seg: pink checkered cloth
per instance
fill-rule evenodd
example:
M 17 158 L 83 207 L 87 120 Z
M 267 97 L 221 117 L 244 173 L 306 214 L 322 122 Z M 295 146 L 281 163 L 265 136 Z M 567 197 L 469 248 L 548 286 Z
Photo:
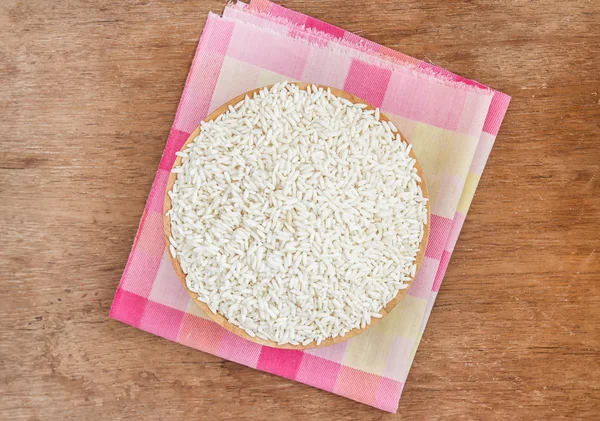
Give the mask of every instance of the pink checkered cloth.
M 127 264 L 113 302 L 110 317 L 151 333 L 250 367 L 282 376 L 391 412 L 396 412 L 405 381 L 474 193 L 510 100 L 506 95 L 432 65 L 407 56 L 310 17 L 289 10 L 265 0 L 253 0 L 248 4 L 240 2 L 226 6 L 223 16 L 209 15 L 194 58 L 177 112 Z M 174 272 L 163 237 L 163 199 L 169 173 L 177 151 L 209 112 L 228 100 L 246 91 L 287 79 L 319 83 L 345 90 L 382 109 L 411 142 L 425 173 L 430 193 L 432 213 L 429 242 L 423 264 L 406 296 L 386 318 L 364 333 L 337 345 L 307 351 L 281 350 L 255 344 L 238 337 L 212 322 L 190 299 Z

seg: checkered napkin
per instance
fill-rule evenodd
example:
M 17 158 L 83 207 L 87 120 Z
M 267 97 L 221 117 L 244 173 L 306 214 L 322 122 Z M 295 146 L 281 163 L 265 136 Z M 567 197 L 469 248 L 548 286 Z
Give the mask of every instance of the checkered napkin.
M 234 362 L 291 379 L 391 412 L 397 410 L 403 386 L 481 174 L 510 100 L 508 96 L 429 64 L 407 56 L 310 17 L 289 10 L 265 0 L 253 0 L 248 4 L 239 2 L 226 7 L 222 16 L 209 14 L 131 252 L 111 309 L 111 317 L 143 330 Z M 411 142 L 426 175 L 432 212 L 429 243 L 423 263 L 406 296 L 386 318 L 362 334 L 334 346 L 305 351 L 273 349 L 241 339 L 210 320 L 190 299 L 174 272 L 163 237 L 163 199 L 169 172 L 178 151 L 191 133 L 212 110 L 240 93 L 286 79 L 318 83 L 345 90 L 382 109 Z

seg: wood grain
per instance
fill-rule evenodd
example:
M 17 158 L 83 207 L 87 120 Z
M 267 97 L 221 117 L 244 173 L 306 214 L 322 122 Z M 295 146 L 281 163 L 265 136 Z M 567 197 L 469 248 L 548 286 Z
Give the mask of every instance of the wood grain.
M 0 293 L 4 299 L 0 310 L 0 420 L 171 420 L 176 419 L 253 420 L 329 419 L 334 412 L 338 420 L 443 419 L 503 420 L 596 419 L 600 410 L 600 237 L 598 226 L 600 215 L 600 4 L 596 1 L 533 1 L 285 0 L 281 4 L 351 30 L 371 40 L 483 82 L 514 97 L 477 192 L 403 392 L 398 415 L 392 415 L 304 385 L 237 365 L 165 340 L 108 319 L 109 306 L 126 261 L 206 15 L 223 9 L 224 1 L 161 1 L 3 0 L 0 7 Z
M 180 281 L 192 299 L 210 319 L 231 332 L 250 341 L 275 348 L 303 350 L 329 346 L 346 341 L 363 332 L 377 323 L 385 316 L 391 312 L 404 297 L 408 289 L 399 290 L 395 297 L 386 304 L 379 312 L 382 316 L 381 318 L 372 318 L 371 323 L 363 328 L 356 328 L 351 330 L 344 335 L 325 339 L 319 345 L 314 341 L 306 345 L 280 344 L 274 341 L 249 336 L 245 330 L 229 322 L 226 317 L 218 313 L 213 313 L 208 305 L 198 299 L 198 294 L 188 289 L 185 274 L 181 267 L 178 259 L 170 254 L 175 272 Z M 345 91 L 324 85 L 318 85 L 300 82 L 294 82 L 300 89 L 305 90 L 309 85 L 317 88 L 329 89 L 333 95 L 346 99 L 355 104 L 366 104 L 365 110 L 374 110 L 375 108 L 361 99 Z M 228 111 L 229 106 L 235 106 L 247 96 L 251 98 L 263 88 L 256 88 L 231 99 L 217 108 L 205 118 L 205 122 L 211 121 Z M 415 263 L 418 271 L 423 261 L 429 237 L 430 221 L 430 204 L 427 200 L 426 205 L 427 218 L 424 227 L 424 234 L 419 245 L 419 251 L 416 256 Z M 414 159 L 416 172 L 421 181 L 417 183 L 421 190 L 424 198 L 428 200 L 429 196 L 425 177 L 421 166 L 413 150 L 408 155 Z M 167 182 L 164 198 L 164 215 L 171 209 L 172 203 L 169 193 L 172 189 L 178 176 L 176 173 L 171 173 Z M 169 244 L 169 237 L 171 237 L 171 219 L 165 215 L 163 220 L 166 245 Z M 190 135 L 180 150 L 183 151 L 200 133 L 200 125 Z M 182 158 L 178 156 L 174 161 L 172 168 L 182 165 Z M 380 121 L 391 122 L 385 114 L 380 113 Z M 402 133 L 397 131 L 403 141 L 409 143 Z M 406 283 L 409 287 L 415 279 L 410 279 Z M 269 85 L 265 88 L 270 88 L 274 85 Z

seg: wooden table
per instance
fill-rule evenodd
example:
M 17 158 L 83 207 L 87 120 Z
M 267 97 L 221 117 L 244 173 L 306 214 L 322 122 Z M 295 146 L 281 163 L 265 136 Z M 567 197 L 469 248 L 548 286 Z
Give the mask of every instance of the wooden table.
M 222 360 L 134 329 L 107 317 L 154 176 L 207 11 L 221 11 L 224 1 L 161 1 L 3 0 L 0 4 L 0 286 L 0 420 L 173 420 L 180 419 L 243 420 L 516 419 L 598 419 L 600 412 L 600 118 L 600 3 L 596 1 L 446 1 L 296 0 L 282 4 L 345 28 L 372 40 L 488 84 L 514 97 L 489 161 L 404 390 L 398 415 L 391 415 L 335 395 Z

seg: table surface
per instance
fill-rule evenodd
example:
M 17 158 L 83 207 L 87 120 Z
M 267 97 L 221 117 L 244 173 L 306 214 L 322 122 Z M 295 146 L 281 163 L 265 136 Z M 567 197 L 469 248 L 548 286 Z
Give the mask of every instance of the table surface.
M 208 10 L 221 12 L 224 1 L 161 1 L 5 0 L 0 3 L 0 296 L 0 419 L 27 420 L 292 419 L 524 419 L 595 418 L 600 412 L 600 230 L 600 30 L 600 2 L 547 0 L 543 2 L 520 1 L 296 0 L 281 4 L 353 31 L 371 40 L 483 82 L 514 97 L 489 160 L 408 379 L 396 416 L 298 383 L 253 370 L 165 340 L 107 318 L 166 139 Z

